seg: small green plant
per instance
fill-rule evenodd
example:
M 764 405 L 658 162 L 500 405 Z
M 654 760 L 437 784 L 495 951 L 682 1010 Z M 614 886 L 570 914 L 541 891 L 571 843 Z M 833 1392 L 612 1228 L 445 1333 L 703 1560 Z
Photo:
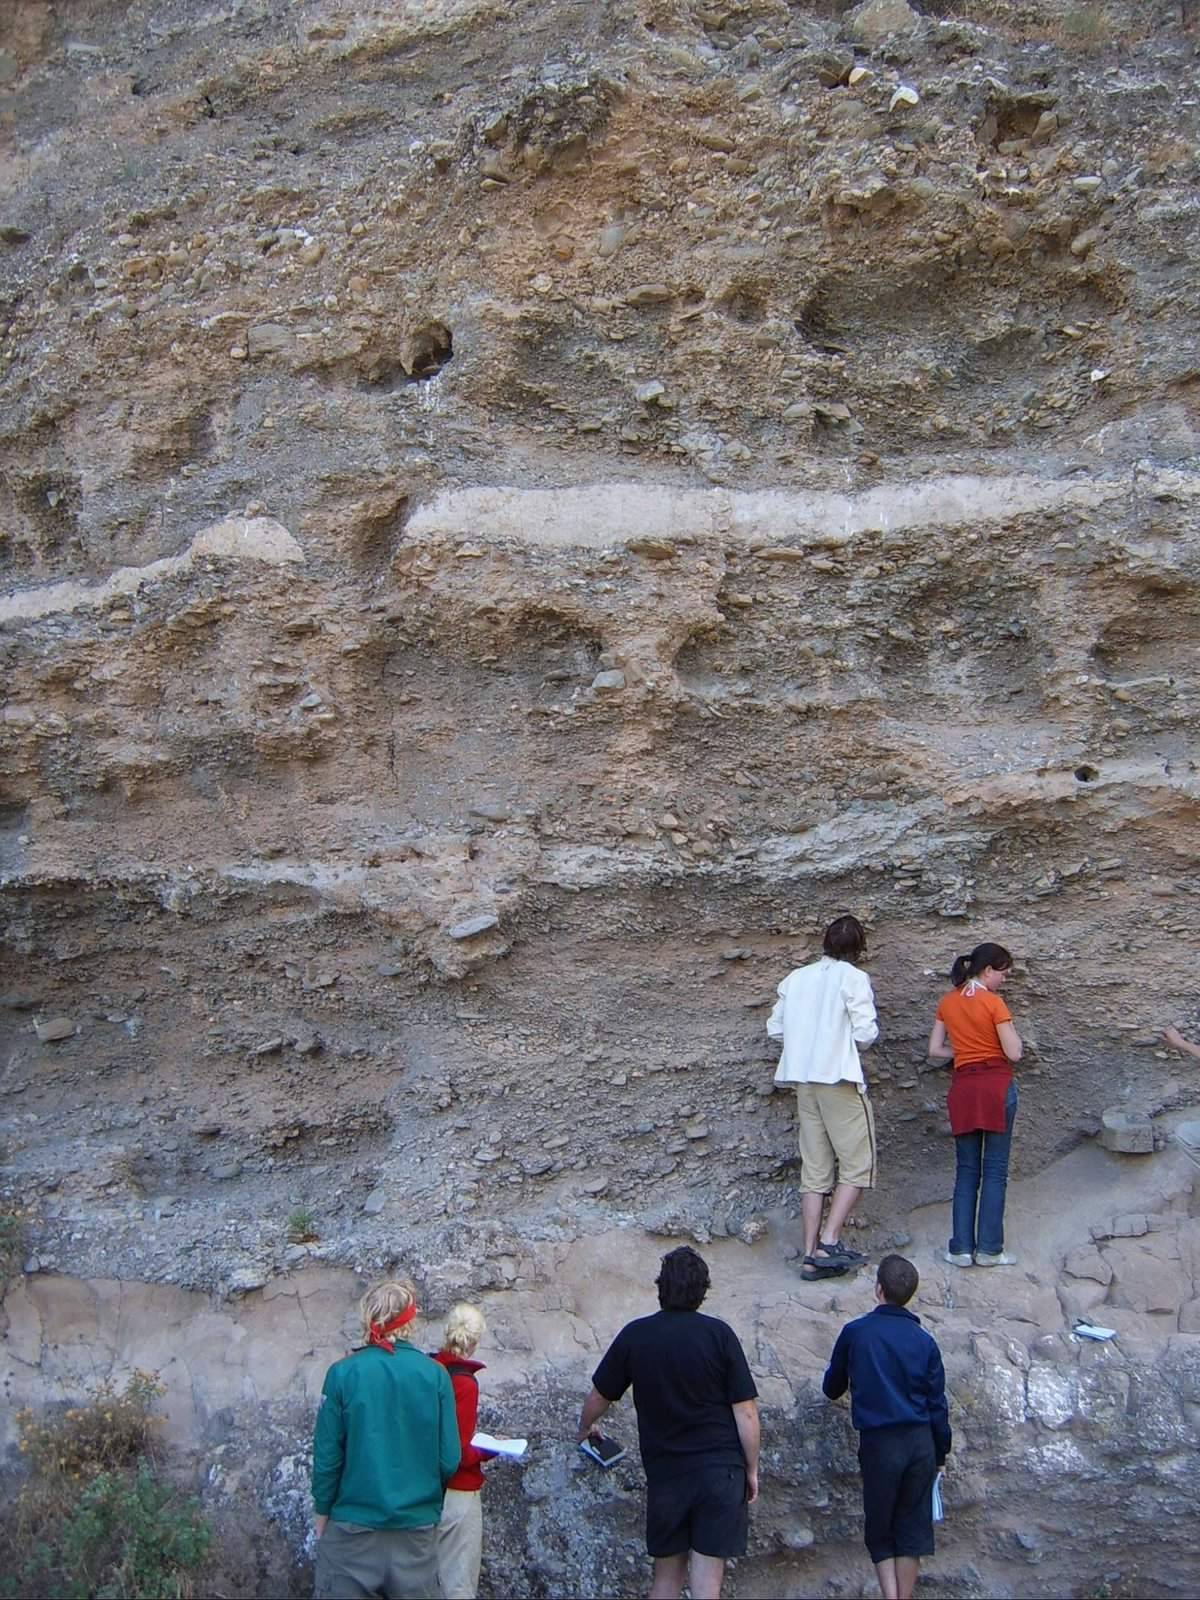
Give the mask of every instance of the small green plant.
M 11 1209 L 0 1212 L 0 1294 L 18 1271 L 25 1248 L 26 1215 L 21 1209 Z
M 1140 1564 L 1132 1562 L 1125 1571 L 1116 1571 L 1108 1573 L 1092 1584 L 1080 1589 L 1077 1593 L 1085 1600 L 1136 1600 L 1147 1593 L 1147 1582 Z
M 1098 48 L 1112 41 L 1114 31 L 1112 19 L 1104 6 L 1098 4 L 1076 5 L 1065 12 L 1058 27 L 1064 43 L 1077 45 L 1082 48 Z
M 317 1239 L 316 1218 L 311 1209 L 303 1204 L 294 1208 L 287 1217 L 286 1226 L 288 1240 L 292 1243 L 304 1243 Z

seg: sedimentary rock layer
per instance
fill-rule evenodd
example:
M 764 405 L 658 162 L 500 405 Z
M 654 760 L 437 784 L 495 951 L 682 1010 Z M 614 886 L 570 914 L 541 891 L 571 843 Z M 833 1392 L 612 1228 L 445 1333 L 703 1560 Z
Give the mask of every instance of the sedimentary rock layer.
M 923 1048 L 952 956 L 986 937 L 1014 951 L 1013 1010 L 1028 1042 L 1014 1170 L 1042 1196 L 1023 1220 L 1039 1262 L 1037 1331 L 975 1361 L 975 1466 L 1016 1382 L 1033 1408 L 1004 1447 L 1046 1486 L 1084 1472 L 1105 1506 L 1128 1503 L 1030 1402 L 1039 1337 L 1061 1340 L 1078 1305 L 1052 1228 L 1109 1105 L 1151 1113 L 1159 1151 L 1196 1084 L 1159 1043 L 1164 1022 L 1195 1023 L 1197 617 L 1195 43 L 1192 7 L 1023 0 L 570 4 L 537 0 L 134 6 L 26 3 L 0 18 L 0 1039 L 6 1193 L 27 1203 L 28 1296 L 41 1272 L 169 1296 L 274 1294 L 280 1272 L 412 1267 L 433 1296 L 488 1293 L 496 1321 L 549 1271 L 540 1252 L 610 1238 L 715 1240 L 744 1276 L 748 1320 L 807 1318 L 785 1254 L 795 1246 L 795 1133 L 763 1028 L 776 983 L 843 909 L 866 919 L 883 1033 L 869 1060 L 883 1161 L 859 1234 L 874 1251 L 913 1236 L 934 1295 L 956 1295 L 913 1208 L 946 1205 L 952 1176 L 942 1080 Z M 1138 1246 L 1110 1242 L 1098 1282 L 1116 1311 L 1171 1321 L 1171 1406 L 1190 1405 L 1191 1298 L 1151 1305 Z M 558 1525 L 531 1594 L 578 1586 L 602 1546 Z M 745 1595 L 797 1582 L 795 1530 L 737 1577 Z M 1131 1323 L 1122 1397 L 1103 1404 L 1139 1429 L 1151 1361 Z M 1127 1532 L 1141 1541 L 1182 1444 L 1168 1429 Z M 574 1310 L 540 1300 L 538 1337 L 565 1351 Z M 510 1495 L 505 1550 L 523 1548 L 537 1516 Z M 1048 1559 L 1019 1582 L 1047 1594 L 1080 1569 Z M 1189 1200 L 1182 1180 L 1164 1204 L 1183 1261 Z M 596 1341 L 585 1336 L 556 1400 L 574 1389 Z M 990 1304 L 950 1331 L 985 1343 Z

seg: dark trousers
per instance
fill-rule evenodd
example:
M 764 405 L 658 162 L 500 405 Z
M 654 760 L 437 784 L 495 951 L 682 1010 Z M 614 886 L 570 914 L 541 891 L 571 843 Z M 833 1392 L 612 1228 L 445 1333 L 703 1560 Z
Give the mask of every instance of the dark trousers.
M 937 1469 L 932 1431 L 929 1424 L 905 1424 L 864 1430 L 860 1435 L 859 1458 L 862 1475 L 864 1512 L 864 1540 L 874 1564 L 897 1556 L 918 1558 L 933 1553 L 932 1491 Z
M 956 1136 L 956 1178 L 952 1211 L 953 1231 L 949 1246 L 953 1254 L 972 1254 L 976 1249 L 987 1254 L 1000 1254 L 1004 1246 L 1004 1217 L 1011 1137 L 1017 1106 L 1017 1088 L 1015 1082 L 1009 1086 L 1006 1102 L 1006 1128 L 1004 1133 L 977 1131 Z

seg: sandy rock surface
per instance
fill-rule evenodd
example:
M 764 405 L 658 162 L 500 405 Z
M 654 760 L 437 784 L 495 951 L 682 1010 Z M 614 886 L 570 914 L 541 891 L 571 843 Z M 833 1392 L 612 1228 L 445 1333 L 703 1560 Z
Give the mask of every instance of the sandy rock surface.
M 178 1440 L 221 1449 L 250 1482 L 292 1461 L 262 1505 L 301 1550 L 302 1455 L 313 1390 L 359 1279 L 399 1264 L 417 1273 L 432 1314 L 461 1294 L 485 1298 L 496 1337 L 493 1379 L 522 1426 L 556 1437 L 611 1326 L 641 1307 L 657 1253 L 683 1238 L 710 1247 L 775 1420 L 774 1490 L 733 1592 L 851 1594 L 862 1581 L 848 1433 L 814 1398 L 827 1341 L 867 1288 L 816 1298 L 796 1280 L 795 1127 L 763 1027 L 777 983 L 843 909 L 866 919 L 883 1034 L 868 1058 L 883 1163 L 855 1239 L 918 1251 L 929 1314 L 953 1359 L 967 1457 L 944 1594 L 1187 1593 L 1198 1307 L 1188 1146 L 1171 1132 L 1200 1099 L 1195 1067 L 1160 1046 L 1166 1022 L 1196 1033 L 1197 717 L 1196 9 L 1191 0 L 736 2 L 477 0 L 99 4 L 26 2 L 0 16 L 0 1067 L 4 1203 L 30 1208 L 4 1345 L 16 1392 L 42 1399 L 76 1371 L 45 1334 L 64 1318 L 96 1361 L 204 1359 L 170 1403 Z M 987 937 L 1018 957 L 1009 997 L 1027 1044 L 1013 1176 L 1021 1270 L 992 1279 L 939 1266 L 953 1166 L 941 1074 L 923 1048 L 953 955 Z M 638 1560 L 637 1466 L 597 1482 L 550 1448 L 494 1487 L 492 1591 L 627 1593 Z M 1070 1342 L 1077 1315 L 1118 1329 L 1109 1348 Z M 1128 1154 L 1095 1143 L 1108 1116 Z

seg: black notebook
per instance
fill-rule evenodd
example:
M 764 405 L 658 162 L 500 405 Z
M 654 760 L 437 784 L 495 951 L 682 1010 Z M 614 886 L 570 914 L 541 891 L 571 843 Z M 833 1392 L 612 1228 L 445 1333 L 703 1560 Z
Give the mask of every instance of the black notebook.
M 605 1468 L 611 1467 L 626 1455 L 625 1447 L 615 1440 L 598 1433 L 592 1433 L 579 1446 L 580 1450 Z

